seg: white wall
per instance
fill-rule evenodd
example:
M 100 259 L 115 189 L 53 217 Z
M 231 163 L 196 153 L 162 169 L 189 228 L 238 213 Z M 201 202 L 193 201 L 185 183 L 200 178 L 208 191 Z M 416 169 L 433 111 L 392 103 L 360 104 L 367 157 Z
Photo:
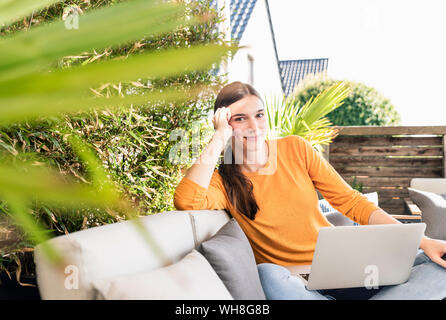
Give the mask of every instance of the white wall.
M 273 42 L 267 12 L 266 5 L 264 0 L 258 0 L 254 8 L 240 42 L 240 46 L 248 46 L 248 48 L 241 49 L 235 54 L 229 67 L 229 73 L 228 78 L 229 82 L 238 81 L 249 83 L 249 76 L 250 75 L 248 54 L 254 58 L 253 68 L 254 80 L 253 85 L 262 96 L 283 95 L 278 67 L 274 50 Z

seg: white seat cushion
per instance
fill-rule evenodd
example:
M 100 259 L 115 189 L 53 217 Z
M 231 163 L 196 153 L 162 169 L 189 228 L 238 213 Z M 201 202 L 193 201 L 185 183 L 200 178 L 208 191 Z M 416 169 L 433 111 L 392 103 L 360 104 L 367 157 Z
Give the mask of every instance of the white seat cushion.
M 98 280 L 93 282 L 93 286 L 97 294 L 96 299 L 117 300 L 227 300 L 232 300 L 232 297 L 227 289 L 207 260 L 198 251 L 194 250 L 178 262 L 166 267 L 144 272 L 135 273 L 109 279 Z

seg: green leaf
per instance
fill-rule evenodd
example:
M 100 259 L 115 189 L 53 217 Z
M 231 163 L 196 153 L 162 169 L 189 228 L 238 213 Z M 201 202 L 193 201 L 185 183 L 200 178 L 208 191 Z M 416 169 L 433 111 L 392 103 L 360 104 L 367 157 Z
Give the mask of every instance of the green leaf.
M 313 99 L 311 96 L 301 108 L 299 101 L 293 96 L 285 97 L 279 103 L 277 99 L 271 103 L 267 102 L 269 122 L 270 127 L 280 132 L 281 136 L 294 135 L 298 135 L 307 139 L 316 146 L 329 143 L 334 135 L 336 130 L 328 127 L 332 124 L 324 116 L 333 110 L 339 107 L 348 96 L 350 89 L 345 83 L 340 82 L 328 88 Z
M 82 52 L 103 48 L 131 41 L 135 41 L 145 36 L 157 35 L 171 31 L 181 25 L 197 23 L 197 19 L 192 19 L 186 23 L 183 19 L 179 19 L 179 14 L 185 10 L 183 6 L 152 0 L 134 0 L 92 11 L 79 16 L 79 29 L 68 29 L 63 20 L 58 20 L 6 38 L 0 42 L 0 79 L 17 77 L 34 71 L 48 68 L 48 64 L 69 55 L 76 55 Z
M 21 227 L 24 231 L 28 233 L 29 239 L 35 244 L 42 243 L 42 250 L 51 261 L 57 263 L 62 261 L 62 257 L 59 251 L 55 250 L 56 249 L 47 242 L 46 242 L 49 238 L 44 228 L 39 224 L 36 221 L 29 213 L 29 209 L 26 205 L 28 201 L 21 197 L 16 194 L 6 193 L 4 195 L 11 211 L 14 222 Z
M 73 149 L 75 153 L 81 160 L 87 168 L 87 169 L 92 180 L 92 184 L 96 189 L 100 189 L 102 193 L 105 193 L 107 198 L 117 197 L 117 193 L 114 189 L 113 185 L 106 172 L 103 168 L 101 163 L 92 148 L 88 145 L 78 136 L 71 134 L 66 135 L 68 141 Z
M 55 3 L 60 2 L 60 0 L 0 0 L 0 26 L 4 25 L 8 25 L 13 22 L 21 18 L 30 14 L 34 11 L 48 6 Z
M 210 44 L 178 49 L 174 48 L 161 51 L 157 51 L 130 57 L 124 60 L 115 60 L 84 66 L 79 66 L 64 70 L 59 70 L 44 74 L 37 73 L 11 80 L 0 81 L 0 97 L 5 98 L 12 96 L 18 96 L 23 97 L 27 95 L 39 93 L 49 94 L 54 93 L 65 96 L 82 94 L 82 90 L 87 93 L 90 87 L 98 86 L 103 83 L 131 81 L 141 77 L 146 78 L 157 78 L 178 75 L 190 71 L 196 71 L 210 68 L 213 63 L 217 63 L 230 48 L 223 46 Z
M 62 94 L 55 94 L 51 95 L 45 94 L 35 95 L 20 97 L 13 97 L 9 99 L 0 99 L 0 124 L 5 126 L 14 123 L 29 121 L 35 118 L 63 113 L 107 109 L 117 109 L 124 106 L 129 106 L 132 104 L 143 105 L 149 102 L 155 104 L 155 103 L 182 102 L 196 97 L 202 89 L 201 87 L 192 87 L 186 92 L 177 87 L 171 87 L 161 91 L 153 91 L 140 95 L 132 95 L 123 97 L 117 96 L 95 98 L 91 98 L 71 96 L 65 96 Z
M 117 204 L 116 195 L 109 191 L 111 189 L 99 189 L 87 184 L 80 184 L 67 178 L 63 179 L 56 171 L 48 167 L 38 167 L 25 163 L 19 163 L 20 168 L 12 167 L 2 163 L 0 167 L 0 197 L 4 197 L 4 195 L 20 195 L 21 199 L 31 200 L 35 200 L 52 205 L 59 205 L 76 208 L 89 206 L 98 207 L 105 207 Z

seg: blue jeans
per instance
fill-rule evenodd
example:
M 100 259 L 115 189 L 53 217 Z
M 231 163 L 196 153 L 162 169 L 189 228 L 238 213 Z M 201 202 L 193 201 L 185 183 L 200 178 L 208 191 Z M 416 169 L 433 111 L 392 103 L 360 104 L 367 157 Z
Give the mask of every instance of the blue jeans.
M 377 289 L 355 288 L 324 290 L 307 290 L 304 284 L 298 277 L 292 276 L 289 270 L 282 266 L 270 263 L 264 263 L 257 265 L 262 286 L 267 300 L 330 300 L 334 299 L 341 300 L 420 300 L 440 300 L 446 298 L 446 269 L 433 262 L 426 256 L 421 249 L 417 255 L 408 281 L 402 284 L 397 285 L 383 286 Z

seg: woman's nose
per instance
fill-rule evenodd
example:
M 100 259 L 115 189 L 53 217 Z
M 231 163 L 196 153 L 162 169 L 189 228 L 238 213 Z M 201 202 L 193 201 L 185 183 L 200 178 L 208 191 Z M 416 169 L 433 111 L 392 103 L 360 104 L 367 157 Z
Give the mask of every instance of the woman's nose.
M 256 132 L 258 127 L 258 125 L 255 119 L 250 118 L 248 122 L 248 129 L 251 131 Z

